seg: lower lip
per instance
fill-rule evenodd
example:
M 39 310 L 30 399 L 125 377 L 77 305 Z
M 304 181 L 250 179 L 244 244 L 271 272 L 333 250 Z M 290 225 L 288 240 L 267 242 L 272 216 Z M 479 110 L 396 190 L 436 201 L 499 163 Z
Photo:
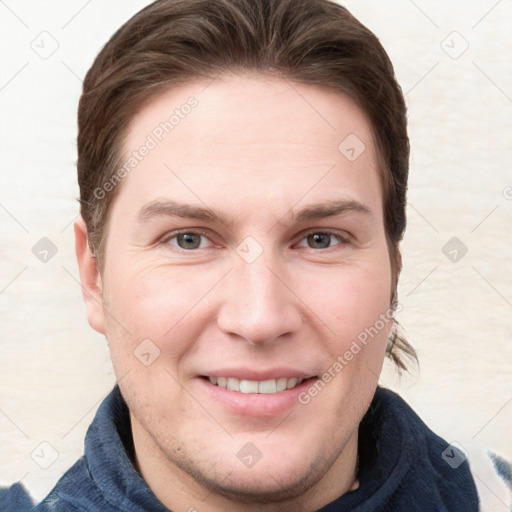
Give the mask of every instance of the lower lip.
M 294 406 L 301 405 L 298 398 L 301 392 L 305 391 L 317 378 L 311 378 L 304 381 L 299 385 L 291 389 L 269 394 L 244 393 L 231 390 L 213 384 L 207 379 L 203 378 L 199 378 L 200 383 L 209 397 L 219 402 L 227 409 L 236 414 L 255 417 L 267 417 L 276 416 L 292 409 Z

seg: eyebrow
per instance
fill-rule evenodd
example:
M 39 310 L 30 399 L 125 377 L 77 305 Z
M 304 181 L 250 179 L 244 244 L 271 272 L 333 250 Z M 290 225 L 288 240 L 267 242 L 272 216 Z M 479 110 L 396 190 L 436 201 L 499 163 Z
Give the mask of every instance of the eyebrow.
M 338 200 L 306 207 L 297 214 L 297 221 L 305 221 L 318 220 L 324 218 L 350 213 L 358 213 L 363 214 L 366 216 L 373 216 L 370 208 L 359 202 L 354 200 Z
M 143 223 L 155 217 L 164 216 L 199 219 L 199 220 L 218 221 L 227 225 L 227 219 L 222 215 L 210 209 L 178 202 L 170 199 L 158 199 L 148 203 L 140 209 L 137 215 L 138 222 Z
M 160 216 L 196 219 L 217 222 L 228 225 L 230 220 L 224 215 L 209 208 L 191 205 L 186 203 L 181 203 L 171 199 L 158 199 L 148 203 L 141 208 L 137 215 L 137 219 L 139 223 L 143 223 Z M 338 200 L 311 205 L 301 210 L 295 214 L 291 209 L 292 218 L 299 222 L 318 220 L 325 218 L 351 213 L 358 213 L 367 216 L 373 216 L 370 208 L 359 202 L 354 200 Z

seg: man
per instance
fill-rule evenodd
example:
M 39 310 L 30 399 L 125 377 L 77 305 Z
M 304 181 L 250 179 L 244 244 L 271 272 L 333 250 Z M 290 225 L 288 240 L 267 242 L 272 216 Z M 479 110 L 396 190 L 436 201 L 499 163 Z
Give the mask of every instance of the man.
M 376 37 L 338 4 L 317 0 L 158 0 L 134 16 L 107 43 L 87 74 L 79 107 L 78 166 L 82 218 L 75 224 L 76 249 L 89 324 L 107 337 L 118 385 L 103 402 L 87 434 L 84 457 L 66 473 L 36 511 L 240 511 L 314 511 L 478 511 L 478 496 L 466 461 L 452 469 L 442 457 L 449 444 L 431 432 L 399 396 L 376 385 L 386 353 L 404 370 L 406 357 L 415 358 L 414 349 L 397 333 L 393 317 L 398 305 L 396 290 L 401 261 L 398 245 L 405 228 L 405 200 L 409 152 L 404 101 L 388 58 Z

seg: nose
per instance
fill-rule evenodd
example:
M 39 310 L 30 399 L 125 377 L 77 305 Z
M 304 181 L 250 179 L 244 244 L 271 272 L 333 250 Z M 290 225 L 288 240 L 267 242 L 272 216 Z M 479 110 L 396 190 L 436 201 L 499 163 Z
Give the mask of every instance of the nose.
M 293 292 L 293 286 L 284 269 L 276 263 L 263 255 L 253 262 L 248 263 L 241 258 L 235 255 L 234 267 L 227 277 L 229 281 L 225 289 L 224 300 L 218 315 L 218 325 L 223 332 L 240 337 L 255 345 L 267 344 L 297 332 L 301 326 L 302 320 L 299 307 L 300 302 Z

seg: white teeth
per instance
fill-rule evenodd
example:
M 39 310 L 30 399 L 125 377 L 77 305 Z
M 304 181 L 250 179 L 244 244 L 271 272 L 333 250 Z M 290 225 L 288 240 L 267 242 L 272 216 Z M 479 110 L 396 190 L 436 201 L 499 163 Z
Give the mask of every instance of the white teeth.
M 276 381 L 276 385 L 277 391 L 283 391 L 287 389 L 287 383 L 288 379 L 286 378 L 281 378 Z
M 210 383 L 230 390 L 245 393 L 271 394 L 293 388 L 302 383 L 304 379 L 300 378 L 285 378 L 273 379 L 262 381 L 240 380 L 236 378 L 214 377 L 209 377 Z
M 253 381 L 243 380 L 239 382 L 241 383 L 239 388 L 240 392 L 245 393 L 258 393 L 259 389 L 259 386 L 257 381 Z
M 238 379 L 234 378 L 227 378 L 227 389 L 229 389 L 235 391 L 240 391 L 240 382 Z
M 268 380 L 259 382 L 259 393 L 269 394 L 278 392 L 277 391 L 277 386 L 275 378 L 270 380 Z
M 287 380 L 287 389 L 290 389 L 296 386 L 297 384 L 297 380 L 296 378 L 292 378 Z

